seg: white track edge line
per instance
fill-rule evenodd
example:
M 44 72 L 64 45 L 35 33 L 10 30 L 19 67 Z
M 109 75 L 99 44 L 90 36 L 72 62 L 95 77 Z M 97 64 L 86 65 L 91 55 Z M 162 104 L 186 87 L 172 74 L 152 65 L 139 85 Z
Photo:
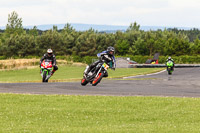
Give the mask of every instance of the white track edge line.
M 166 71 L 167 70 L 162 70 L 162 71 L 154 73 L 142 75 L 132 76 L 127 77 L 123 77 L 123 79 L 133 78 L 138 77 L 147 76 L 159 74 Z

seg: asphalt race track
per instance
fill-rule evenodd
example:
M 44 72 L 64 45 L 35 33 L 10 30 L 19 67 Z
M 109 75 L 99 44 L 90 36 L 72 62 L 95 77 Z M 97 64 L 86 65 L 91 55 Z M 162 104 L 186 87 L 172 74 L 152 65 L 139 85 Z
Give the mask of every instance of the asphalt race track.
M 126 79 L 104 80 L 100 81 L 102 82 L 96 86 L 92 86 L 89 84 L 86 86 L 81 86 L 79 82 L 72 82 L 50 83 L 0 83 L 0 93 L 14 93 L 37 94 L 52 94 L 75 95 L 99 95 L 122 96 L 165 96 L 188 97 L 200 97 L 200 68 L 195 68 L 176 68 L 172 75 L 168 75 L 166 71 L 158 74 L 145 76 L 138 76 Z

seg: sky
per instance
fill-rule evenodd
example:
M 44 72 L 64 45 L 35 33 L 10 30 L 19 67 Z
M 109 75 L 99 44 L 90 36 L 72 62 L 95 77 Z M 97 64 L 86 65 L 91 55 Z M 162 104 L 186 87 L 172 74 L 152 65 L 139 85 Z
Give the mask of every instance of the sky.
M 136 21 L 136 22 L 142 26 L 150 26 L 183 27 L 193 27 L 200 28 L 200 0 L 0 0 L 0 26 L 6 26 L 8 19 L 8 14 L 12 14 L 10 13 L 15 10 L 23 21 L 23 26 L 35 25 L 50 24 L 55 24 L 78 23 L 89 24 L 112 25 L 116 25 L 127 26 Z

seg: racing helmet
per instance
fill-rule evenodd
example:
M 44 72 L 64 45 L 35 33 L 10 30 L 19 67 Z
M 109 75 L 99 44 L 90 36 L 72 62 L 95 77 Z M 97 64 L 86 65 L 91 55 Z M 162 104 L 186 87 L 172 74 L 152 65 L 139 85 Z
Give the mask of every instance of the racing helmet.
M 53 50 L 51 49 L 49 49 L 47 50 L 48 56 L 52 56 L 53 52 Z
M 171 60 L 171 57 L 169 55 L 168 60 Z
M 115 48 L 111 46 L 110 45 L 107 49 L 108 54 L 110 55 L 114 55 L 115 51 Z

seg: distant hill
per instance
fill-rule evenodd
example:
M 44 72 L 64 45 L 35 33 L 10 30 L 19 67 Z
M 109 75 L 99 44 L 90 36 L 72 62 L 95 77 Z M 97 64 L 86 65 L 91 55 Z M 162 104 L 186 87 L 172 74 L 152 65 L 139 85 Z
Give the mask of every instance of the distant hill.
M 103 25 L 87 24 L 71 23 L 71 26 L 77 30 L 78 31 L 83 31 L 87 30 L 91 28 L 100 32 L 105 32 L 109 33 L 110 32 L 112 33 L 117 31 L 118 30 L 122 31 L 126 31 L 128 27 L 129 26 L 124 26 L 108 25 Z M 156 26 L 141 26 L 140 29 L 145 31 L 152 30 L 157 30 L 159 29 L 164 30 L 166 27 L 166 29 L 171 28 L 175 28 L 187 30 L 191 29 L 191 27 L 172 27 Z M 57 26 L 59 30 L 60 29 L 63 29 L 65 25 L 66 24 L 49 24 L 45 25 L 36 25 L 39 30 L 48 30 L 53 28 L 53 25 Z M 31 29 L 34 27 L 32 26 L 24 26 L 24 28 Z M 5 26 L 0 26 L 0 29 L 5 29 Z

